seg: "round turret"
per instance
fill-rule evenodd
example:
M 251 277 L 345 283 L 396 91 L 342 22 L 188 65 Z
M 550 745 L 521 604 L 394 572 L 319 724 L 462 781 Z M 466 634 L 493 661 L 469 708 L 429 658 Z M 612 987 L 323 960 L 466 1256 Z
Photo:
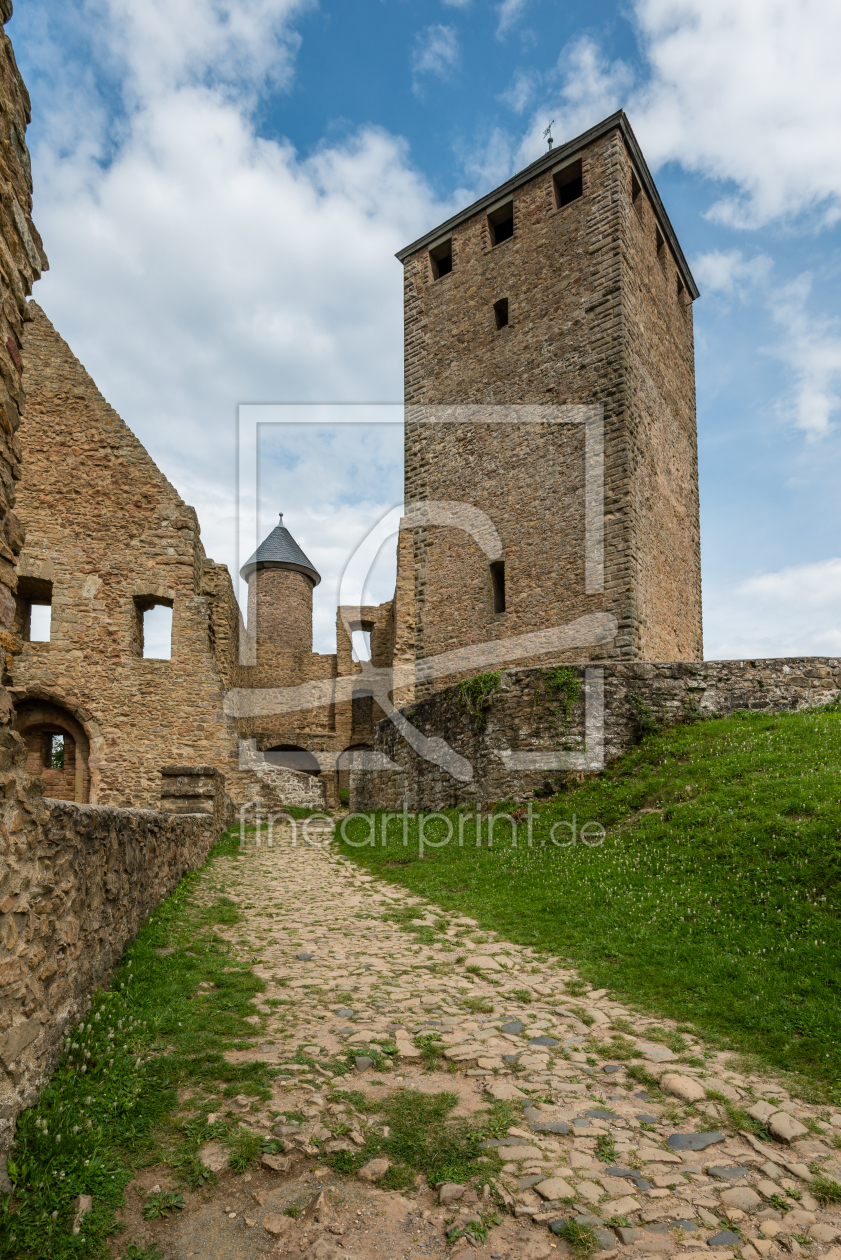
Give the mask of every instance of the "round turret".
M 240 570 L 241 575 L 248 583 L 248 629 L 256 636 L 257 645 L 269 645 L 281 651 L 312 652 L 312 591 L 322 578 L 284 525 L 282 512 L 279 525 L 270 533 Z

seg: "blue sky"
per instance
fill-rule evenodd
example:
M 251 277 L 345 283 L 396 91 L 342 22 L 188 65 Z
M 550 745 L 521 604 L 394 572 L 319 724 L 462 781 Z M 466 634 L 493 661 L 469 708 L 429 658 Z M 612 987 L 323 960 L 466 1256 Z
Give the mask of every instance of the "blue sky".
M 544 0 L 145 0 L 82 0 L 74 6 L 18 0 L 8 30 L 32 96 L 35 215 L 53 265 L 34 293 L 100 386 L 199 514 L 208 554 L 234 565 L 236 409 L 239 402 L 394 401 L 402 392 L 401 270 L 394 251 L 537 156 L 547 121 L 564 141 L 622 105 L 629 115 L 703 294 L 695 306 L 706 650 L 708 657 L 841 653 L 841 550 L 838 533 L 841 330 L 838 275 L 841 264 L 841 83 L 834 57 L 841 40 L 841 8 L 831 0 L 643 0 L 561 5 Z M 400 455 L 393 443 L 379 458 L 376 478 L 362 469 L 348 429 L 328 446 L 320 475 L 303 482 L 287 452 L 266 447 L 290 527 L 325 574 L 370 517 L 392 506 Z M 333 618 L 327 582 L 318 590 L 317 643 L 330 650 Z

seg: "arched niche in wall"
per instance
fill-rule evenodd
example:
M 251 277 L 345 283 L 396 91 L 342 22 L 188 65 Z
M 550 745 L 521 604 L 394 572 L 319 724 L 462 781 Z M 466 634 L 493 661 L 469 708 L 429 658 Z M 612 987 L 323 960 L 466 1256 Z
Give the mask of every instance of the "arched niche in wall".
M 24 739 L 27 749 L 26 771 L 43 779 L 45 783 L 44 796 L 87 804 L 90 797 L 89 741 L 83 726 L 66 708 L 54 702 L 42 699 L 31 699 L 20 702 L 16 707 L 15 729 Z

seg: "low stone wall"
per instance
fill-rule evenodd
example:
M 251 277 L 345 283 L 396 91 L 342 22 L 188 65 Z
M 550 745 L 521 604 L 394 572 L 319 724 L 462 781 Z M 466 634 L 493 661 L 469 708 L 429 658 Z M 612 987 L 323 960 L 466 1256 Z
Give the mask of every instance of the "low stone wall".
M 570 666 L 582 687 L 566 718 L 566 699 L 552 687 L 552 667 L 504 671 L 480 716 L 470 712 L 457 685 L 402 711 L 422 736 L 433 741 L 424 751 L 413 750 L 390 719 L 377 724 L 373 746 L 398 768 L 391 771 L 354 771 L 351 775 L 351 809 L 437 809 L 480 802 L 529 799 L 562 770 L 561 759 L 573 770 L 598 770 L 604 762 L 627 752 L 636 743 L 647 710 L 658 725 L 669 726 L 696 712 L 726 714 L 741 709 L 791 711 L 827 703 L 841 695 L 841 660 L 831 657 L 717 662 L 607 663 L 599 666 Z M 529 761 L 541 761 L 542 768 L 530 768 Z M 452 754 L 440 747 L 442 739 Z
M 221 830 L 213 813 L 195 815 L 77 804 L 35 798 L 8 820 L 0 841 L 4 847 L 0 870 L 0 1156 L 11 1147 L 16 1114 L 35 1100 L 41 1080 L 52 1070 L 59 1055 L 64 1031 L 79 1019 L 96 987 L 102 984 L 147 915 L 175 888 L 184 873 L 201 865 Z

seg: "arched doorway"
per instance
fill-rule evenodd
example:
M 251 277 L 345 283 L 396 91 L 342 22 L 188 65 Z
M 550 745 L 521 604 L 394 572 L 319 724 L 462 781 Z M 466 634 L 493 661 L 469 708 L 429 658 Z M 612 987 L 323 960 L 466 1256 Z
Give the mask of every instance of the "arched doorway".
M 336 759 L 336 767 L 338 775 L 338 786 L 340 793 L 349 791 L 350 772 L 355 769 L 362 769 L 364 762 L 364 757 L 354 755 L 373 752 L 371 746 L 366 744 L 355 744 L 344 750 Z
M 33 699 L 19 703 L 14 729 L 20 733 L 27 746 L 26 772 L 45 781 L 44 796 L 87 804 L 90 795 L 89 742 L 82 726 L 67 709 L 50 701 Z
M 298 746 L 289 744 L 282 744 L 264 751 L 264 758 L 270 765 L 282 768 L 290 769 L 316 776 L 321 773 L 321 767 L 316 757 L 310 752 Z

